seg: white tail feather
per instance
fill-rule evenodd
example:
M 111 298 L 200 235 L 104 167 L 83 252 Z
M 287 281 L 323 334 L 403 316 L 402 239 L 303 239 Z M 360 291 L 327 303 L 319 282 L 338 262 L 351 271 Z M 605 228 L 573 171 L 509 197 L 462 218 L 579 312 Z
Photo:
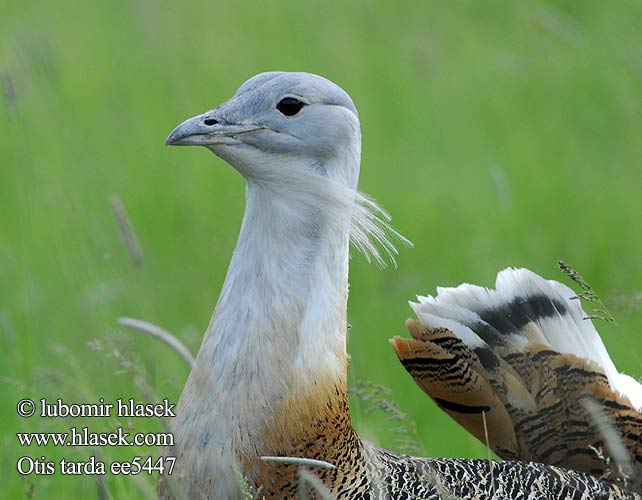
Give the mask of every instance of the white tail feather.
M 530 343 L 540 343 L 563 354 L 572 354 L 595 362 L 602 368 L 612 388 L 628 397 L 637 408 L 642 408 L 642 385 L 633 378 L 618 372 L 593 324 L 586 314 L 572 289 L 556 281 L 546 280 L 529 270 L 509 268 L 498 273 L 495 290 L 468 284 L 452 288 L 438 288 L 436 297 L 418 297 L 419 303 L 411 305 L 423 326 L 447 328 L 471 348 L 479 347 L 490 340 L 477 330 L 481 328 L 487 329 L 491 337 L 514 345 L 520 348 Z M 493 322 L 484 319 L 493 317 Z

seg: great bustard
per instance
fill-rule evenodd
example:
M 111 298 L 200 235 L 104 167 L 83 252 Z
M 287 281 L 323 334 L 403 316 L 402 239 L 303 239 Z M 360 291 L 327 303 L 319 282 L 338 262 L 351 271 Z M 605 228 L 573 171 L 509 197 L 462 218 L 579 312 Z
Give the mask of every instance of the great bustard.
M 642 465 L 642 385 L 616 371 L 592 324 L 586 320 L 570 289 L 525 270 L 505 270 L 498 276 L 497 291 L 467 285 L 441 290 L 436 298 L 422 298 L 415 308 L 419 321 L 408 323 L 413 339 L 392 339 L 394 350 L 416 381 L 437 403 L 482 440 L 487 432 L 492 448 L 509 461 L 410 458 L 382 450 L 360 439 L 351 426 L 346 393 L 346 315 L 350 239 L 364 252 L 380 258 L 374 239 L 389 251 L 395 251 L 386 238 L 388 228 L 375 203 L 356 192 L 360 163 L 361 134 L 357 112 L 351 98 L 334 83 L 310 73 L 268 72 L 249 79 L 224 105 L 181 123 L 168 137 L 167 145 L 204 145 L 239 171 L 247 180 L 247 203 L 239 238 L 214 314 L 181 397 L 174 425 L 176 466 L 173 476 L 164 478 L 159 488 L 161 498 L 240 498 L 239 484 L 245 480 L 263 498 L 292 498 L 297 492 L 299 465 L 262 460 L 262 456 L 302 457 L 331 463 L 334 468 L 307 466 L 337 498 L 436 498 L 445 494 L 457 498 L 638 498 Z M 604 428 L 614 431 L 611 442 L 601 436 Z M 624 448 L 624 463 L 613 448 Z M 593 421 L 598 417 L 607 422 L 596 427 Z

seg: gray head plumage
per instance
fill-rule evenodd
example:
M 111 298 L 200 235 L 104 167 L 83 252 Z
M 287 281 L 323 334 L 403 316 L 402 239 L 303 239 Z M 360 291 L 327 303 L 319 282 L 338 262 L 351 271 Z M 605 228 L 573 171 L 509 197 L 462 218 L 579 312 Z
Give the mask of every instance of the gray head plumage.
M 259 74 L 245 82 L 231 99 L 212 110 L 185 121 L 174 130 L 167 139 L 168 145 L 203 145 L 227 161 L 250 180 L 265 175 L 272 177 L 274 173 L 268 163 L 283 174 L 282 164 L 295 160 L 302 168 L 308 167 L 332 178 L 335 172 L 330 171 L 334 165 L 358 164 L 360 152 L 360 131 L 357 111 L 349 95 L 334 83 L 322 77 L 306 73 L 268 72 Z M 358 168 L 343 179 L 351 187 L 356 187 Z
M 375 202 L 356 192 L 360 165 L 361 137 L 359 120 L 355 105 L 349 95 L 334 83 L 320 76 L 308 73 L 266 72 L 253 77 L 242 85 L 231 99 L 212 110 L 187 120 L 174 129 L 167 139 L 167 145 L 203 145 L 233 166 L 254 186 L 270 189 L 272 195 L 295 207 L 305 206 L 320 210 L 330 218 L 344 219 L 345 214 L 352 213 L 351 238 L 356 247 L 365 254 L 383 263 L 378 244 L 390 258 L 397 251 L 386 235 L 391 233 L 405 243 L 409 242 L 389 227 L 387 215 Z

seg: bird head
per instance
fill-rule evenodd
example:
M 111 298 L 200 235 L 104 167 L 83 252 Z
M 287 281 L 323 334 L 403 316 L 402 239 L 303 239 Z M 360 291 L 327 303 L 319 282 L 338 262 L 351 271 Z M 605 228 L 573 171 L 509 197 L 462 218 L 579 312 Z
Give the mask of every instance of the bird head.
M 268 72 L 254 76 L 243 84 L 231 99 L 212 110 L 184 121 L 173 130 L 166 141 L 166 145 L 200 145 L 206 147 L 233 166 L 248 180 L 269 181 L 287 180 L 288 176 L 298 176 L 310 174 L 328 178 L 352 189 L 356 188 L 360 157 L 360 127 L 356 109 L 349 95 L 334 83 L 322 77 L 306 73 Z
M 407 244 L 411 243 L 389 225 L 390 217 L 377 203 L 356 190 L 359 173 L 361 146 L 360 124 L 355 106 L 348 94 L 334 83 L 322 77 L 308 73 L 266 72 L 255 76 L 245 82 L 231 99 L 212 110 L 184 121 L 173 130 L 166 140 L 166 145 L 196 145 L 205 146 L 240 172 L 252 186 L 254 194 L 268 189 L 270 197 L 291 208 L 293 213 L 304 213 L 310 209 L 324 217 L 327 223 L 332 222 L 345 227 L 347 217 L 350 221 L 350 237 L 353 243 L 368 259 L 373 258 L 383 266 L 385 255 L 394 263 L 394 254 L 398 252 L 389 237 Z

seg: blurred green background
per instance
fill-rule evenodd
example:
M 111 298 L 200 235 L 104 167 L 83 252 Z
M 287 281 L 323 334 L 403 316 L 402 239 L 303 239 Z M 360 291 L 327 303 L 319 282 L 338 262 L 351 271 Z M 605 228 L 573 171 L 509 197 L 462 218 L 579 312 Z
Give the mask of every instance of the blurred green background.
M 164 138 L 176 124 L 229 98 L 243 81 L 262 70 L 314 71 L 335 81 L 351 94 L 360 112 L 363 134 L 362 188 L 390 210 L 395 226 L 416 245 L 399 253 L 398 268 L 379 269 L 356 254 L 352 260 L 349 320 L 350 379 L 386 385 L 393 400 L 415 421 L 421 453 L 433 456 L 486 457 L 486 450 L 437 409 L 399 365 L 386 339 L 403 332 L 409 298 L 464 281 L 492 285 L 497 271 L 507 266 L 526 266 L 548 277 L 565 280 L 555 263 L 562 258 L 578 269 L 608 304 L 619 325 L 597 324 L 617 365 L 631 374 L 641 376 L 642 320 L 639 291 L 642 287 L 642 2 L 468 1 L 351 1 L 179 2 L 140 0 L 97 2 L 8 0 L 0 17 L 0 67 L 3 94 L 0 106 L 0 390 L 2 394 L 0 479 L 4 498 L 140 498 L 153 495 L 155 477 L 18 476 L 15 463 L 20 456 L 87 459 L 96 449 L 19 448 L 14 432 L 63 431 L 75 425 L 103 432 L 121 424 L 136 431 L 161 430 L 159 421 L 69 420 L 16 417 L 15 405 L 22 396 L 84 402 L 151 395 L 177 401 L 188 372 L 181 360 L 165 346 L 117 326 L 118 316 L 140 317 L 173 331 L 195 352 L 208 322 L 234 246 L 243 211 L 244 189 L 241 176 L 203 148 L 163 148 Z M 398 440 L 386 415 L 368 411 L 370 404 L 353 397 L 352 414 L 359 432 L 381 445 L 395 447 Z M 109 201 L 114 194 L 124 203 L 145 255 L 143 266 L 135 266 L 128 255 Z M 159 449 L 104 448 L 99 452 L 106 461 L 159 454 Z

